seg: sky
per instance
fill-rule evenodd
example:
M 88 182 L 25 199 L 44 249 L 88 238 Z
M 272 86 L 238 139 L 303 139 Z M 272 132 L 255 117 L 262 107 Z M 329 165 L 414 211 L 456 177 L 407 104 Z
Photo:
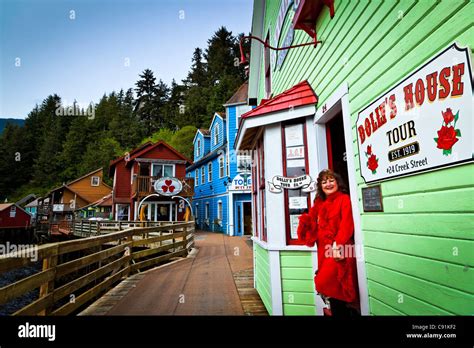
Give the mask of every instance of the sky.
M 0 0 L 0 118 L 25 118 L 32 109 L 50 94 L 57 93 L 68 106 L 75 100 L 81 105 L 87 106 L 90 102 L 97 102 L 104 94 L 133 87 L 143 69 L 150 68 L 158 78 L 169 84 L 173 78 L 178 82 L 185 78 L 191 65 L 192 53 L 196 47 L 206 48 L 208 40 L 219 27 L 224 26 L 234 34 L 250 33 L 253 1 L 248 0 Z

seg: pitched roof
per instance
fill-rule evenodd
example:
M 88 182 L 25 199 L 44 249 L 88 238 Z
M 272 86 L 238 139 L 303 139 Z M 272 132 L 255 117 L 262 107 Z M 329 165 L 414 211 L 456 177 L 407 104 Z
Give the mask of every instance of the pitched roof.
M 67 183 L 66 186 L 68 186 L 91 175 L 95 173 L 103 170 L 102 166 L 101 168 L 97 169 L 82 176 Z M 103 184 L 108 186 L 107 184 L 103 183 Z
M 222 118 L 225 120 L 226 118 L 226 113 L 224 112 L 215 112 L 215 114 L 217 114 Z
M 39 205 L 39 202 L 40 198 L 36 198 L 35 200 L 27 204 L 25 207 L 35 207 Z
M 36 195 L 34 194 L 29 194 L 27 195 L 16 202 L 17 205 L 22 205 L 26 203 L 29 203 L 35 200 L 36 199 Z
M 293 107 L 295 107 L 318 103 L 318 99 L 310 84 L 306 80 L 299 83 L 291 88 L 272 98 L 267 100 L 262 100 L 259 106 L 243 114 L 242 119 L 274 112 L 283 110 L 287 110 Z
M 158 142 L 154 144 L 151 146 L 145 148 L 138 152 L 134 152 L 134 154 L 130 156 L 130 161 L 127 163 L 131 163 L 133 159 L 139 157 L 160 145 L 164 146 L 177 155 L 177 156 L 191 164 L 192 162 L 191 160 L 186 157 L 164 141 L 158 141 Z
M 205 136 L 210 136 L 210 131 L 208 129 L 200 128 L 199 127 L 199 131 Z
M 96 207 L 105 206 L 112 206 L 112 192 L 103 197 L 85 206 L 80 208 L 80 209 L 84 209 L 88 208 L 92 206 Z
M 138 147 L 128 152 L 128 156 L 129 154 L 130 156 L 139 151 L 143 149 L 148 146 L 152 145 L 153 143 L 149 141 L 146 142 Z M 123 156 L 111 161 L 109 166 L 111 167 L 114 166 L 123 159 L 127 155 L 123 155 Z
M 242 84 L 234 94 L 224 105 L 236 104 L 241 103 L 247 103 L 248 93 L 248 81 L 247 81 Z
M 14 204 L 12 203 L 4 203 L 0 204 L 0 211 L 4 211 L 3 210 L 8 208 Z

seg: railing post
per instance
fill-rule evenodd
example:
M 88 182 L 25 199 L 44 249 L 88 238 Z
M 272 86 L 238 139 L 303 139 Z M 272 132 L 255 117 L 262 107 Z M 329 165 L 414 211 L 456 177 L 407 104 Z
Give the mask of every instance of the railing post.
M 185 258 L 188 254 L 187 245 L 187 227 L 186 225 L 183 229 L 184 234 L 183 241 L 184 247 L 183 245 L 184 253 Z
M 175 230 L 173 227 L 172 232 L 173 239 L 172 237 L 173 248 L 173 252 L 177 251 L 176 250 L 175 245 Z
M 85 220 L 81 219 L 81 223 L 80 234 L 82 237 L 84 234 L 83 227 L 84 221 Z
M 118 226 L 118 230 L 121 231 L 121 221 L 119 221 Z
M 55 251 L 53 255 L 47 258 L 43 259 L 43 264 L 42 271 L 46 271 L 53 268 L 55 269 L 57 265 L 58 257 L 58 244 L 56 243 L 55 247 Z M 39 299 L 48 296 L 54 289 L 55 277 L 50 281 L 40 286 Z M 47 307 L 42 311 L 37 314 L 44 316 L 51 314 L 53 302 L 51 305 Z

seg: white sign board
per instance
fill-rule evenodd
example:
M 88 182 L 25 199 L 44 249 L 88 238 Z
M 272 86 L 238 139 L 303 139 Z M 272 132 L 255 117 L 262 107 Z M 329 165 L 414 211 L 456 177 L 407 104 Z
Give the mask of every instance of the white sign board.
M 285 177 L 277 175 L 273 177 L 271 182 L 269 182 L 269 188 L 270 192 L 275 193 L 281 193 L 283 189 L 302 189 L 303 192 L 311 192 L 316 190 L 316 182 L 312 181 L 312 178 L 308 175 L 304 175 L 297 177 Z
M 361 174 L 366 183 L 389 179 L 467 162 L 473 160 L 473 114 L 472 73 L 469 48 L 460 48 L 454 43 L 412 73 L 361 111 L 357 120 L 357 133 Z
M 63 212 L 64 210 L 64 204 L 53 204 L 53 212 Z
M 289 197 L 289 209 L 307 209 L 307 197 Z
M 229 191 L 245 191 L 249 190 L 250 191 L 252 187 L 250 186 L 252 185 L 251 178 L 251 174 L 244 173 L 236 175 L 232 181 L 230 188 L 229 186 Z
M 161 195 L 168 196 L 173 196 L 177 195 L 181 192 L 182 188 L 182 184 L 181 181 L 176 178 L 168 177 L 164 177 L 155 181 L 154 186 L 155 191 L 159 194 Z

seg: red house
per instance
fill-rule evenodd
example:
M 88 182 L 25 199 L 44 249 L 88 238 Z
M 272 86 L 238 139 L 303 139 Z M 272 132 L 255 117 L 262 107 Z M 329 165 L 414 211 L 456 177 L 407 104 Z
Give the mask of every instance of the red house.
M 0 205 L 0 230 L 7 229 L 27 228 L 30 227 L 31 223 L 32 216 L 24 210 L 19 206 L 13 203 L 5 203 Z
M 177 195 L 187 199 L 193 196 L 194 190 L 194 178 L 185 178 L 185 168 L 192 162 L 165 142 L 161 141 L 156 143 L 148 142 L 133 150 L 121 157 L 112 161 L 109 170 L 109 175 L 113 176 L 112 211 L 114 219 L 127 221 L 140 220 L 140 214 L 143 221 L 179 221 L 184 220 L 186 204 L 181 198 L 172 198 Z M 160 182 L 159 188 L 161 188 L 161 181 L 170 182 L 163 178 L 173 178 L 182 189 L 179 193 L 170 194 L 171 190 L 166 192 L 162 190 L 156 191 L 154 186 L 156 181 Z M 138 206 L 142 201 L 143 209 L 139 213 Z

